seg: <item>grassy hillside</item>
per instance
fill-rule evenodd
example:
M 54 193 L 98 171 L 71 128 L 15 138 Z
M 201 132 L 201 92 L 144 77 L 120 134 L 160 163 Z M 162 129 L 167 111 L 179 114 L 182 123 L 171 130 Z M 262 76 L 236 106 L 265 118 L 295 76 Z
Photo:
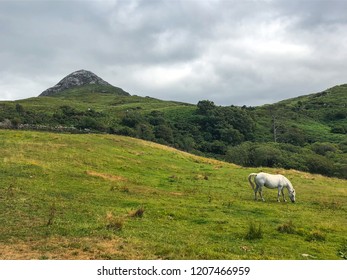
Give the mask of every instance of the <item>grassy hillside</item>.
M 61 106 L 69 106 L 79 111 L 84 111 L 91 109 L 100 113 L 107 115 L 107 119 L 117 118 L 123 115 L 126 110 L 136 110 L 151 111 L 151 110 L 168 108 L 174 106 L 187 106 L 188 104 L 177 102 L 164 101 L 148 97 L 133 96 L 127 95 L 122 91 L 118 92 L 117 88 L 104 86 L 90 85 L 72 88 L 51 96 L 35 97 L 27 99 L 15 101 L 0 102 L 0 106 L 7 107 L 12 107 L 19 103 L 26 111 L 45 115 L 46 117 L 51 116 L 59 110 Z M 50 119 L 47 118 L 45 123 L 49 124 Z M 1 115 L 2 119 L 6 117 L 6 115 Z
M 260 137 L 267 141 L 272 140 L 273 134 L 261 134 L 272 121 L 274 116 L 279 127 L 295 128 L 305 135 L 305 141 L 310 143 L 318 141 L 321 142 L 333 142 L 337 143 L 346 140 L 347 126 L 347 84 L 336 86 L 318 93 L 301 96 L 279 102 L 275 104 L 257 107 L 256 115 L 259 120 L 259 128 L 258 132 Z M 285 134 L 282 130 L 279 134 Z M 280 135 L 279 136 L 279 141 L 282 140 Z
M 129 136 L 163 144 L 196 154 L 223 160 L 244 166 L 254 166 L 279 167 L 347 179 L 347 85 L 338 86 L 318 93 L 282 101 L 275 104 L 256 107 L 218 106 L 208 100 L 199 101 L 197 105 L 170 101 L 164 101 L 148 97 L 132 96 L 117 88 L 104 86 L 89 85 L 69 89 L 53 96 L 33 98 L 10 102 L 0 102 L 0 128 L 17 128 L 27 130 L 38 130 L 80 133 L 98 132 Z
M 346 180 L 336 179 L 289 170 L 263 169 L 274 173 L 281 172 L 291 180 L 297 192 L 297 203 L 277 203 L 276 191 L 264 189 L 266 202 L 253 201 L 253 194 L 246 175 L 259 169 L 243 168 L 227 163 L 195 156 L 164 146 L 132 138 L 102 134 L 95 135 L 91 134 L 76 135 L 39 132 L 0 130 L 0 259 L 250 259 L 341 259 L 347 257 L 347 231 L 346 227 L 347 187 Z

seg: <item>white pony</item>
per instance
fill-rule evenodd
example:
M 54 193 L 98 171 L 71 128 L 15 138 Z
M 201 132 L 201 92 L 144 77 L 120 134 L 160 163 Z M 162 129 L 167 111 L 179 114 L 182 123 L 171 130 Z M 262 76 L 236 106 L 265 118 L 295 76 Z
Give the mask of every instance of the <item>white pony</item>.
M 280 202 L 280 194 L 282 194 L 284 202 L 286 202 L 284 195 L 283 189 L 286 188 L 288 189 L 290 200 L 295 203 L 295 191 L 290 181 L 284 176 L 279 174 L 275 175 L 270 174 L 262 172 L 259 173 L 253 173 L 249 174 L 248 179 L 249 182 L 255 194 L 255 198 L 253 199 L 257 200 L 257 193 L 258 191 L 263 202 L 264 201 L 265 201 L 262 195 L 262 187 L 264 186 L 271 189 L 278 189 L 278 192 L 277 201 Z M 253 177 L 254 183 L 252 180 Z

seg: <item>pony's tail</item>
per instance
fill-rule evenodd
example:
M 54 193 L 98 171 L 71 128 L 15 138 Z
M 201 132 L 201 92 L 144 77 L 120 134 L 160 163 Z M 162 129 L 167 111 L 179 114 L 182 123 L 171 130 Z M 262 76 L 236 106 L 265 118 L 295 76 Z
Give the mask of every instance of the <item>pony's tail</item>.
M 252 173 L 248 175 L 248 180 L 253 190 L 255 189 L 255 185 L 252 179 L 252 177 L 256 177 L 257 175 L 257 173 Z

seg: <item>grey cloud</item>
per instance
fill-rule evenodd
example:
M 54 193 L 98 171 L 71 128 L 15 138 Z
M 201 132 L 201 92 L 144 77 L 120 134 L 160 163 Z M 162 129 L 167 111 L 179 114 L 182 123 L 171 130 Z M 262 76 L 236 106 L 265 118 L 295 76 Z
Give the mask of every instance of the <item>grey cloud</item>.
M 346 82 L 346 69 L 347 17 L 345 13 L 347 2 L 343 1 L 204 1 L 114 0 L 103 1 L 0 1 L 0 65 L 0 99 L 15 99 L 36 96 L 45 89 L 55 84 L 64 76 L 78 69 L 89 69 L 107 81 L 134 94 L 151 96 L 163 99 L 178 100 L 194 103 L 203 99 L 210 99 L 219 104 L 253 105 L 267 103 L 324 89 L 333 85 Z
M 295 28 L 312 30 L 316 30 L 322 28 L 324 29 L 341 24 L 345 25 L 347 22 L 346 14 L 347 2 L 342 0 L 324 1 L 323 0 L 305 1 L 293 0 L 295 1 L 284 1 L 274 2 L 277 4 L 274 5 L 283 15 L 296 18 L 296 23 Z

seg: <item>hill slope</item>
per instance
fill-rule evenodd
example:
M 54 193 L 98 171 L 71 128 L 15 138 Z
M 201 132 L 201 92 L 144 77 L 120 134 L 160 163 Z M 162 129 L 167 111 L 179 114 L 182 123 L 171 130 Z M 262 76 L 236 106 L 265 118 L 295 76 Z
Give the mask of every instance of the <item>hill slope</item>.
M 245 166 L 262 166 L 294 169 L 343 178 L 347 178 L 347 85 L 337 86 L 319 93 L 299 97 L 273 104 L 256 107 L 216 106 L 212 101 L 204 100 L 195 105 L 180 102 L 164 101 L 148 97 L 132 96 L 120 89 L 112 86 L 96 84 L 73 87 L 52 95 L 11 102 L 0 102 L 0 128 L 15 128 L 80 133 L 98 132 L 130 136 L 171 146 L 192 153 L 217 158 Z
M 279 102 L 275 104 L 262 106 L 258 107 L 258 116 L 262 117 L 267 116 L 267 123 L 272 122 L 275 117 L 278 126 L 287 126 L 294 127 L 301 130 L 306 136 L 306 141 L 311 142 L 320 141 L 339 142 L 346 135 L 347 131 L 347 84 L 333 87 L 318 93 L 301 96 Z M 281 140 L 281 131 L 279 131 L 278 140 Z M 265 122 L 264 118 L 262 121 Z
M 254 201 L 252 191 L 247 181 L 247 175 L 255 170 L 192 155 L 150 142 L 121 136 L 84 134 L 78 135 L 22 131 L 0 130 L 0 202 L 0 259 L 249 259 L 339 259 L 347 257 L 346 222 L 347 188 L 346 180 L 328 178 L 295 171 L 272 169 L 263 170 L 283 173 L 292 181 L 297 193 L 297 203 L 277 203 L 276 191 L 264 190 L 266 202 Z M 256 234 L 259 228 L 262 236 L 259 240 Z

